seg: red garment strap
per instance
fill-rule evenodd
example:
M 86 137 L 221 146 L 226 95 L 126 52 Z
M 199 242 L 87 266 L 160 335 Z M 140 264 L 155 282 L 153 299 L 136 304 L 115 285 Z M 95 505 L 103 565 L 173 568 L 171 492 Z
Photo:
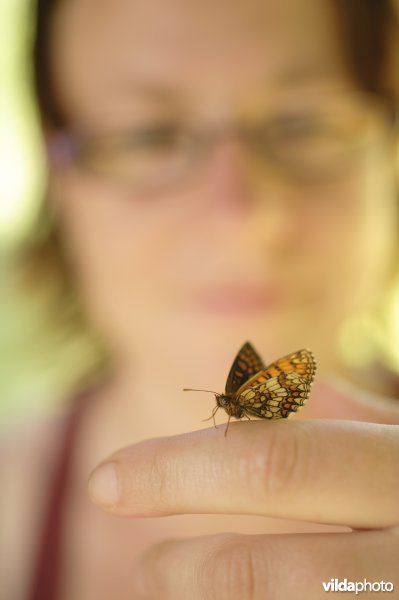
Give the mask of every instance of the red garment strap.
M 59 581 L 62 558 L 62 527 L 69 480 L 71 474 L 72 458 L 78 427 L 86 398 L 90 394 L 86 393 L 75 399 L 73 410 L 67 416 L 62 438 L 57 456 L 54 463 L 53 477 L 50 483 L 47 506 L 44 513 L 42 531 L 37 553 L 36 566 L 34 571 L 30 590 L 28 594 L 28 600 L 56 600 L 59 592 Z

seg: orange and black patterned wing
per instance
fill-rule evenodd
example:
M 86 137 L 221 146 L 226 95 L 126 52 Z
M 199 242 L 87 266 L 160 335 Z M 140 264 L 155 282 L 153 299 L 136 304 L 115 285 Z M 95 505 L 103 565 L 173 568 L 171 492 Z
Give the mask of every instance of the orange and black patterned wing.
M 253 416 L 258 418 L 271 419 L 287 418 L 292 413 L 297 411 L 300 407 L 304 405 L 309 395 L 310 389 L 310 385 L 304 378 L 292 373 L 287 375 L 284 384 L 281 382 L 279 377 L 273 377 L 252 387 L 249 387 L 242 392 L 238 399 L 238 403 L 247 416 Z
M 226 384 L 226 394 L 234 394 L 252 377 L 265 369 L 265 365 L 260 357 L 249 342 L 246 342 L 239 351 L 234 361 L 228 376 Z
M 270 377 L 278 376 L 282 373 L 295 373 L 308 380 L 313 381 L 316 370 L 316 362 L 313 354 L 310 350 L 302 349 L 283 357 L 275 361 L 266 367 L 265 370 Z
M 303 406 L 308 398 L 316 369 L 316 364 L 312 353 L 307 350 L 301 350 L 276 361 L 245 383 L 237 393 L 238 403 L 242 408 L 245 414 L 257 417 L 270 419 L 285 418 Z

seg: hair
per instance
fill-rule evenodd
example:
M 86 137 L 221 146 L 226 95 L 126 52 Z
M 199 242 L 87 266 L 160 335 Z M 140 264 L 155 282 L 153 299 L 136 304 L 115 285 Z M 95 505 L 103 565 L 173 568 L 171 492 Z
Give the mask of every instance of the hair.
M 353 78 L 360 88 L 378 95 L 385 102 L 390 113 L 396 115 L 399 104 L 399 29 L 397 0 L 330 0 L 336 12 L 339 32 Z M 22 256 L 29 282 L 33 281 L 35 286 L 51 281 L 57 292 L 54 297 L 56 312 L 70 333 L 71 338 L 86 330 L 88 340 L 94 339 L 81 308 L 76 288 L 65 258 L 63 245 L 52 219 L 48 202 L 44 201 Z M 39 114 L 43 127 L 48 130 L 62 128 L 65 123 L 57 104 L 50 73 L 50 32 L 53 13 L 59 4 L 59 0 L 36 0 L 34 19 L 35 25 L 33 43 L 33 86 Z

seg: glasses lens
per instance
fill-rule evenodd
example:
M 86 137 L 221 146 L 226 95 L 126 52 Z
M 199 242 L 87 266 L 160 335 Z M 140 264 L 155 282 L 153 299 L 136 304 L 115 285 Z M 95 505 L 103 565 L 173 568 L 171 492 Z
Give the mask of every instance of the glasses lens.
M 256 150 L 259 157 L 271 161 L 281 169 L 298 178 L 318 180 L 338 176 L 354 166 L 354 162 L 362 157 L 366 149 L 380 138 L 386 120 L 374 105 L 355 99 L 343 99 L 326 101 L 316 107 L 307 107 L 276 116 L 259 128 L 255 137 Z
M 97 173 L 110 176 L 119 180 L 129 182 L 139 187 L 143 185 L 156 185 L 179 176 L 186 168 L 196 150 L 195 140 L 189 133 L 178 127 L 171 125 L 163 125 L 133 130 L 119 135 L 102 137 L 91 140 L 84 147 L 79 158 L 81 164 Z

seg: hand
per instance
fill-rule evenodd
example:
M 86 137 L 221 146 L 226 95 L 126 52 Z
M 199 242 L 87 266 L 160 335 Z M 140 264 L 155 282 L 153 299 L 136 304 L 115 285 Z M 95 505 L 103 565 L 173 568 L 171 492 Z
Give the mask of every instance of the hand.
M 197 513 L 252 514 L 347 526 L 353 529 L 345 533 L 326 533 L 259 535 L 254 536 L 227 534 L 203 537 L 184 541 L 167 541 L 151 549 L 136 566 L 132 598 L 167 600 L 280 600 L 325 598 L 322 582 L 328 583 L 332 578 L 357 582 L 392 582 L 395 588 L 388 598 L 399 597 L 399 526 L 399 481 L 399 426 L 345 421 L 320 420 L 300 421 L 290 420 L 271 422 L 258 421 L 231 423 L 227 438 L 222 426 L 173 437 L 149 440 L 118 451 L 93 472 L 90 482 L 91 499 L 116 515 L 133 517 Z

